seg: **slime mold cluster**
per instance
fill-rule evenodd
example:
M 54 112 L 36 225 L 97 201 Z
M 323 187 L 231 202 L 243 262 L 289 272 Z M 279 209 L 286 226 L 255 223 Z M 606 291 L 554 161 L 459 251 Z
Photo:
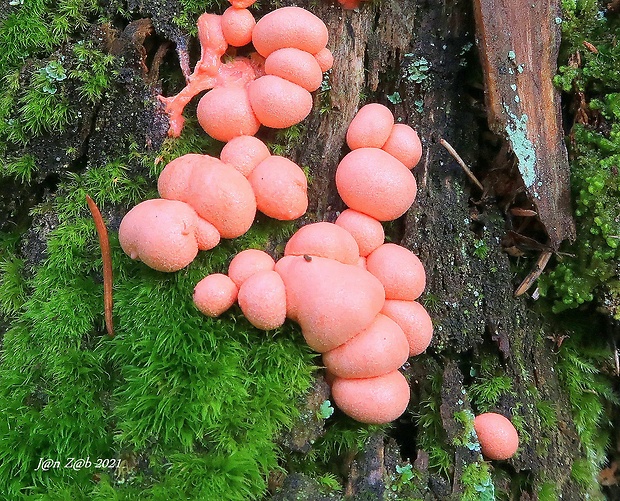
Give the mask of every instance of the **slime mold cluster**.
M 405 412 L 411 395 L 407 380 L 398 370 L 411 357 L 423 353 L 431 342 L 433 327 L 429 314 L 417 300 L 426 286 L 425 270 L 417 256 L 402 246 L 386 242 L 382 222 L 395 220 L 404 214 L 415 201 L 417 186 L 411 171 L 421 158 L 422 148 L 417 133 L 406 124 L 396 124 L 390 110 L 381 104 L 369 104 L 360 109 L 348 128 L 346 142 L 351 151 L 339 163 L 335 178 L 338 192 L 347 207 L 334 222 L 321 222 L 305 225 L 290 238 L 278 262 L 263 251 L 252 249 L 239 253 L 231 260 L 227 274 L 211 274 L 196 284 L 193 300 L 199 311 L 210 317 L 220 316 L 237 301 L 246 318 L 258 329 L 269 330 L 282 326 L 287 318 L 297 322 L 308 345 L 322 356 L 334 402 L 346 414 L 363 423 L 388 423 Z M 203 14 L 197 22 L 202 55 L 184 89 L 174 97 L 160 97 L 170 118 L 170 136 L 178 136 L 183 128 L 183 107 L 199 92 L 211 89 L 199 102 L 197 113 L 200 124 L 211 137 L 226 142 L 219 159 L 207 155 L 187 154 L 167 164 L 157 181 L 161 199 L 143 201 L 125 216 L 119 230 L 119 239 L 125 253 L 159 271 L 174 272 L 188 265 L 200 251 L 214 248 L 222 238 L 237 238 L 249 229 L 258 210 L 275 219 L 292 220 L 304 215 L 308 205 L 306 177 L 300 167 L 286 158 L 272 155 L 261 141 L 254 136 L 261 125 L 283 129 L 304 120 L 312 108 L 311 92 L 319 88 L 323 73 L 332 67 L 333 59 L 327 47 L 327 29 L 319 17 L 294 6 L 275 10 L 256 22 L 247 8 L 253 0 L 231 0 L 232 6 L 221 15 Z M 475 422 L 484 454 L 492 459 L 506 459 L 516 451 L 519 442 L 512 424 L 500 415 L 481 415 Z M 251 43 L 256 51 L 240 57 L 228 47 L 244 47 Z M 343 0 L 344 8 L 357 8 L 357 0 Z
M 410 170 L 421 158 L 421 145 L 416 132 L 408 126 L 395 123 L 390 109 L 378 104 L 370 104 L 360 110 L 348 128 L 347 143 L 352 151 L 341 160 L 336 172 L 337 189 L 348 207 L 335 221 L 308 224 L 297 231 L 286 244 L 283 257 L 276 262 L 267 253 L 257 250 L 243 251 L 232 259 L 227 274 L 212 274 L 200 281 L 195 288 L 194 303 L 207 316 L 219 316 L 237 301 L 246 318 L 257 328 L 267 330 L 281 326 L 287 318 L 297 322 L 308 345 L 322 355 L 332 389 L 333 400 L 341 410 L 358 421 L 369 423 L 384 423 L 394 420 L 406 410 L 410 396 L 408 382 L 398 369 L 412 356 L 422 353 L 431 341 L 433 327 L 429 315 L 417 301 L 425 286 L 425 273 L 418 256 L 398 245 L 386 242 L 381 222 L 398 218 L 410 207 L 416 197 L 416 182 Z

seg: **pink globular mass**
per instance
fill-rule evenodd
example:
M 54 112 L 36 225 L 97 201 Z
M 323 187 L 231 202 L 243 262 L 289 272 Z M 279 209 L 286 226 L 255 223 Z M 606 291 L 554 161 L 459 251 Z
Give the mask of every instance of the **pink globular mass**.
M 311 13 L 297 7 L 285 7 L 272 12 L 257 22 L 246 7 L 255 2 L 249 0 L 239 1 L 231 0 L 232 6 L 221 15 L 204 13 L 198 20 L 198 36 L 201 47 L 201 56 L 184 87 L 177 95 L 169 97 L 159 96 L 169 117 L 169 136 L 178 137 L 184 125 L 183 110 L 193 97 L 203 91 L 214 89 L 202 98 L 198 107 L 199 122 L 205 131 L 215 139 L 225 142 L 239 136 L 256 134 L 261 124 L 274 128 L 285 128 L 300 122 L 308 116 L 312 107 L 311 93 L 320 85 L 322 73 L 332 68 L 333 58 L 327 47 L 327 29 L 322 21 Z M 236 55 L 236 50 L 228 47 L 242 47 L 254 43 L 255 52 L 251 51 L 244 57 Z M 278 51 L 277 57 L 268 57 L 273 51 Z

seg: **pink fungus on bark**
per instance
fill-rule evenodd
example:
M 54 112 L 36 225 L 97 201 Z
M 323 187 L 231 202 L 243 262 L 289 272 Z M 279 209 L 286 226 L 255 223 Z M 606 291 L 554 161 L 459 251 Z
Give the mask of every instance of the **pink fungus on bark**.
M 287 302 L 287 316 L 298 322 L 308 345 L 314 350 L 321 353 L 329 351 L 346 342 L 369 325 L 383 306 L 385 299 L 385 294 L 380 282 L 371 274 L 357 266 L 347 265 L 328 258 L 304 256 L 286 256 L 277 262 L 275 270 L 283 279 L 286 288 Z
M 250 323 L 260 330 L 271 330 L 282 326 L 286 318 L 286 293 L 284 283 L 279 274 L 274 271 L 264 270 L 256 273 L 245 280 L 239 289 L 238 300 L 241 309 Z
M 233 7 L 229 7 L 222 15 L 221 22 L 223 35 L 227 43 L 235 47 L 241 47 L 250 43 L 252 39 L 252 33 L 255 26 L 256 22 L 251 12 L 245 8 L 241 9 Z
M 251 136 L 238 136 L 229 141 L 223 148 L 220 154 L 220 160 L 227 164 L 232 166 L 245 176 L 248 177 L 254 168 L 264 160 L 272 156 L 267 147 L 262 141 L 255 137 Z
M 422 155 L 422 146 L 420 140 L 416 131 L 406 124 L 395 124 L 389 136 L 382 149 L 393 156 L 404 164 L 407 168 L 412 169 L 417 165 Z
M 423 265 L 416 255 L 404 247 L 391 243 L 387 243 L 380 246 L 367 257 L 367 270 L 376 277 L 383 285 L 385 289 L 386 299 L 413 301 L 421 295 L 426 285 L 426 277 Z
M 364 330 L 342 345 L 328 352 L 323 354 L 323 362 L 328 371 L 339 377 L 346 378 L 366 378 L 379 376 L 393 371 L 401 367 L 409 357 L 409 346 L 404 333 L 397 323 L 384 315 L 378 314 L 369 326 Z
M 351 208 L 368 215 L 380 221 L 390 221 L 402 216 L 410 207 L 415 199 L 417 191 L 417 184 L 410 170 L 390 154 L 378 148 L 370 148 L 364 147 L 352 151 L 343 158 L 336 171 L 336 185 L 339 193 L 345 204 Z
M 384 243 L 385 235 L 383 227 L 379 221 L 367 215 L 352 209 L 346 209 L 336 219 L 335 224 L 345 229 L 353 236 L 357 243 L 359 248 L 359 255 L 365 257 L 377 248 Z
M 294 48 L 283 48 L 273 52 L 265 59 L 265 73 L 268 75 L 274 75 L 285 79 L 300 86 L 310 92 L 317 90 L 321 86 L 323 72 L 316 58 L 310 53 Z
M 307 187 L 307 180 L 303 171 L 297 164 L 283 157 L 274 155 L 267 158 L 257 165 L 248 176 L 248 180 L 253 188 L 258 210 L 270 217 L 280 220 L 293 220 L 302 216 L 306 211 L 308 206 Z
M 413 301 L 392 300 L 386 299 L 384 306 L 381 313 L 387 316 L 397 323 L 403 331 L 407 339 L 409 346 L 409 356 L 415 356 L 424 352 L 427 348 L 432 340 L 433 330 L 432 320 L 426 310 L 420 303 Z
M 388 139 L 394 125 L 394 117 L 391 111 L 386 107 L 377 103 L 372 103 L 364 106 L 359 110 L 349 125 L 346 136 L 346 140 L 349 147 L 353 150 L 360 148 L 369 148 L 367 147 L 381 148 Z
M 180 270 L 189 264 L 196 257 L 198 250 L 198 244 L 196 234 L 196 226 L 199 218 L 195 211 L 185 203 L 171 200 L 154 199 L 145 201 L 132 208 L 125 216 L 121 222 L 119 229 L 119 241 L 124 252 L 133 259 L 140 260 L 153 269 L 164 272 L 172 272 Z
M 387 374 L 373 378 L 355 379 L 335 378 L 332 383 L 332 395 L 335 403 L 341 410 L 354 419 L 363 423 L 376 424 L 381 424 L 390 422 L 402 415 L 406 409 L 410 398 L 410 390 L 406 379 L 400 372 L 394 371 Z
M 245 86 L 231 85 L 216 88 L 207 93 L 200 99 L 197 109 L 198 121 L 207 134 L 217 140 L 226 142 L 238 136 L 257 134 L 261 124 L 253 112 Z
M 296 48 L 312 54 L 316 54 L 327 46 L 328 34 L 327 28 L 321 19 L 304 9 L 297 7 L 284 7 L 271 12 L 259 20 L 253 32 L 253 44 L 258 53 L 266 57 L 276 50 L 284 48 Z
M 252 110 L 260 122 L 267 127 L 276 128 L 287 128 L 300 122 L 308 116 L 312 108 L 313 103 L 311 94 L 305 89 L 296 84 L 277 76 L 271 75 L 266 75 L 250 83 L 247 88 Z
M 475 417 L 474 422 L 474 427 L 480 443 L 482 454 L 489 459 L 496 460 L 506 460 L 513 456 L 517 451 L 519 444 L 519 439 L 517 431 L 511 421 L 502 415 L 495 413 L 485 413 Z
M 306 225 L 301 228 L 290 238 L 285 247 L 284 255 L 303 256 L 303 255 L 316 256 L 332 259 L 345 264 L 356 265 L 359 255 L 359 249 L 355 240 L 351 234 L 343 228 L 333 223 L 325 222 L 319 222 Z

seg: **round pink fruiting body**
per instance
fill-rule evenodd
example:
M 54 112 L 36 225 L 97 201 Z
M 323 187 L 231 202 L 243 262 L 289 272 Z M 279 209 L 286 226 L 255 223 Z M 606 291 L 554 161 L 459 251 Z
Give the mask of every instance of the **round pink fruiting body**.
M 179 201 L 160 199 L 154 199 L 142 202 L 130 210 L 122 220 L 119 229 L 119 240 L 124 252 L 134 259 L 140 260 L 153 269 L 164 272 L 172 272 L 180 270 L 189 264 L 197 256 L 198 246 L 195 230 L 198 218 L 194 210 L 188 205 Z
M 199 250 L 209 250 L 217 246 L 221 238 L 219 231 L 210 223 L 201 217 L 197 216 L 196 228 L 195 233 Z
M 368 215 L 380 221 L 391 221 L 403 215 L 409 208 L 415 199 L 417 188 L 416 182 L 410 170 L 388 153 L 378 148 L 360 148 L 349 153 L 341 160 L 336 171 L 336 186 L 342 199 L 350 208 Z
M 423 265 L 416 255 L 404 247 L 391 243 L 387 243 L 380 246 L 367 257 L 367 270 L 378 278 L 385 288 L 386 299 L 413 301 L 421 295 L 426 285 L 426 277 Z
M 297 7 L 284 7 L 271 12 L 259 20 L 253 32 L 252 40 L 255 48 L 260 55 L 266 57 L 276 50 L 284 48 L 296 48 L 314 55 L 327 46 L 328 34 L 327 28 L 321 19 L 304 9 Z
M 415 356 L 424 352 L 427 348 L 432 340 L 433 330 L 432 320 L 426 310 L 420 303 L 413 301 L 390 300 L 386 299 L 384 306 L 381 313 L 387 316 L 397 323 L 403 331 L 407 339 L 409 346 L 409 356 Z
M 513 456 L 516 452 L 519 446 L 519 439 L 517 431 L 511 421 L 502 415 L 495 413 L 485 413 L 475 417 L 474 422 L 474 427 L 480 443 L 482 454 L 489 459 L 496 460 L 506 460 Z
M 323 353 L 331 350 L 343 344 L 370 325 L 383 306 L 385 299 L 384 291 L 379 281 L 368 272 L 356 266 L 347 265 L 328 258 L 305 256 L 285 256 L 276 263 L 275 271 L 279 273 L 285 283 L 287 298 L 287 317 L 299 323 L 307 343 L 313 350 Z
M 357 243 L 359 248 L 359 255 L 365 257 L 385 242 L 385 234 L 382 224 L 377 220 L 367 215 L 352 209 L 346 209 L 336 219 L 335 224 L 345 229 L 353 236 Z
M 274 75 L 280 77 L 298 85 L 310 92 L 314 91 L 320 87 L 322 80 L 322 72 L 318 62 L 313 55 L 299 49 L 291 48 L 283 48 L 273 52 L 265 59 L 265 73 L 268 75 Z
M 384 315 L 378 314 L 368 327 L 344 344 L 328 352 L 323 354 L 323 362 L 328 371 L 339 377 L 346 378 L 370 378 L 389 373 L 401 367 L 409 357 L 409 346 L 404 333 L 397 323 Z
M 274 271 L 265 270 L 254 274 L 245 280 L 239 289 L 238 300 L 239 306 L 250 323 L 259 329 L 266 330 L 270 330 L 282 326 L 286 318 L 286 293 L 284 284 L 279 274 Z
M 404 164 L 407 168 L 411 169 L 417 165 L 422 155 L 422 146 L 420 140 L 416 131 L 406 124 L 395 124 L 387 140 L 382 149 L 396 158 Z
M 313 103 L 311 94 L 305 89 L 296 84 L 277 76 L 271 75 L 265 75 L 251 82 L 247 87 L 249 99 L 254 114 L 263 125 L 273 128 L 287 128 L 300 122 L 308 116 L 312 108 Z
M 232 166 L 247 177 L 258 164 L 271 156 L 267 146 L 260 140 L 253 136 L 239 136 L 230 140 L 223 148 L 220 154 L 220 160 L 225 163 Z
M 394 122 L 394 117 L 391 111 L 386 107 L 377 103 L 372 103 L 364 106 L 360 109 L 349 125 L 346 136 L 347 145 L 353 150 L 360 148 L 370 148 L 368 147 L 380 148 L 384 145 L 390 135 Z M 377 168 L 382 166 L 378 163 Z
M 394 157 L 379 148 L 360 148 L 348 153 L 341 161 L 336 172 L 336 185 L 339 193 L 346 205 L 353 209 L 368 215 L 380 221 L 391 221 L 401 216 L 411 207 L 417 192 L 416 182 L 410 170 Z
M 199 166 L 194 167 L 187 190 L 183 195 L 182 200 L 192 206 L 199 216 L 205 219 L 215 226 L 223 238 L 235 238 L 244 234 L 252 225 L 256 211 L 256 201 L 252 187 L 247 179 L 236 169 L 215 158 L 202 155 L 204 159 Z M 159 182 L 160 192 L 168 192 Z
M 353 379 L 335 378 L 332 383 L 332 394 L 335 404 L 347 415 L 360 422 L 372 424 L 381 424 L 393 421 L 405 412 L 410 398 L 410 390 L 406 379 L 400 372 L 394 371 L 387 374 L 373 378 Z
M 175 200 L 184 201 L 187 194 L 195 167 L 199 167 L 209 162 L 211 157 L 199 154 L 186 154 L 173 160 L 168 163 L 160 174 L 158 180 L 158 191 L 161 197 L 170 200 Z
M 308 206 L 307 187 L 307 180 L 304 173 L 298 165 L 283 157 L 274 155 L 269 157 L 255 167 L 249 175 L 248 179 L 254 191 L 258 210 L 270 217 L 280 220 L 293 220 L 302 216 L 306 211 Z
M 255 249 L 247 249 L 237 254 L 230 262 L 228 270 L 228 275 L 239 288 L 248 278 L 257 273 L 263 271 L 273 271 L 275 267 L 275 262 L 270 255 L 263 251 Z
M 254 4 L 257 0 L 229 0 L 229 3 L 235 8 L 240 9 L 244 9 L 249 7 Z
M 332 259 L 345 264 L 356 265 L 359 255 L 359 249 L 355 240 L 351 234 L 343 228 L 333 223 L 325 222 L 319 222 L 306 225 L 301 228 L 290 238 L 285 247 L 284 255 L 303 256 L 303 255 L 316 256 Z
M 318 63 L 320 67 L 322 72 L 326 72 L 332 68 L 334 61 L 333 55 L 331 51 L 327 48 L 323 48 L 323 49 L 316 53 L 314 56 Z
M 229 45 L 236 47 L 241 47 L 248 44 L 252 41 L 252 33 L 256 23 L 255 19 L 250 11 L 244 8 L 240 9 L 233 7 L 229 7 L 222 15 L 221 19 L 222 31 L 224 37 Z
M 197 110 L 198 121 L 207 134 L 217 140 L 225 142 L 229 141 L 235 137 L 245 135 L 254 135 L 260 129 L 260 121 L 255 115 L 245 88 L 238 85 L 217 87 L 207 93 L 200 99 Z
M 198 309 L 204 314 L 210 317 L 216 317 L 222 314 L 233 305 L 237 298 L 238 291 L 237 287 L 229 277 L 223 274 L 211 274 L 204 278 L 196 285 L 193 296 L 194 302 Z

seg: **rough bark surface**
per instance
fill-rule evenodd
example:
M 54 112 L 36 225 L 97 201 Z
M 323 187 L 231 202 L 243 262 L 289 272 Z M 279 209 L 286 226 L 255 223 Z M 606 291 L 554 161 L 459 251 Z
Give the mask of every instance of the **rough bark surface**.
M 475 16 L 485 83 L 488 120 L 493 131 L 510 142 L 525 188 L 548 234 L 551 246 L 556 250 L 564 239 L 575 239 L 575 228 L 570 205 L 569 165 L 562 127 L 559 91 L 554 88 L 552 80 L 557 70 L 557 60 L 560 42 L 561 9 L 559 0 L 546 0 L 541 2 L 493 0 L 474 0 Z
M 312 174 L 310 219 L 331 221 L 343 206 L 335 191 L 334 172 L 346 146 L 344 142 L 346 128 L 359 106 L 368 101 L 382 102 L 393 109 L 397 119 L 418 129 L 425 149 L 422 160 L 415 170 L 419 190 L 416 202 L 403 219 L 392 226 L 392 238 L 419 254 L 425 265 L 428 279 L 426 302 L 436 327 L 430 357 L 445 366 L 441 416 L 448 438 L 459 432 L 453 414 L 464 409 L 463 394 L 470 375 L 463 375 L 463 367 L 472 367 L 481 351 L 494 353 L 514 382 L 514 396 L 499 403 L 497 411 L 509 415 L 516 410 L 524 417 L 531 440 L 523 444 L 520 456 L 510 462 L 515 471 L 529 472 L 533 494 L 545 479 L 554 479 L 565 499 L 576 499 L 578 489 L 571 483 L 570 472 L 576 437 L 568 406 L 553 368 L 555 357 L 549 345 L 540 341 L 541 322 L 528 312 L 524 300 L 513 298 L 514 283 L 508 256 L 499 247 L 507 226 L 504 214 L 494 204 L 473 204 L 481 195 L 438 141 L 445 137 L 471 166 L 484 177 L 490 166 L 483 163 L 479 146 L 487 121 L 474 101 L 482 99 L 476 68 L 480 63 L 473 47 L 475 27 L 471 3 L 460 0 L 429 0 L 414 2 L 387 0 L 378 5 L 363 5 L 359 11 L 343 11 L 328 2 L 306 6 L 326 22 L 336 62 L 330 78 L 330 110 L 325 113 L 314 112 L 307 123 L 308 135 L 295 155 L 300 164 L 309 166 Z M 360 470 L 375 479 L 382 468 L 384 483 L 388 480 L 386 465 L 391 461 L 373 440 L 352 469 L 348 490 L 352 499 L 384 499 L 380 485 L 368 479 L 360 482 Z M 416 463 L 421 479 L 427 479 L 427 499 L 459 499 L 463 491 L 458 481 L 447 487 L 441 479 L 428 475 L 424 451 L 420 451 Z M 561 428 L 549 434 L 541 430 L 534 403 L 536 390 L 539 397 L 558 403 Z M 413 359 L 410 372 L 413 381 L 424 381 L 434 364 Z M 431 65 L 422 83 L 411 78 L 413 63 L 423 56 Z M 558 220 L 550 234 L 556 243 L 572 234 L 572 225 Z M 455 449 L 456 478 L 471 458 L 462 447 Z M 560 219 L 567 209 L 566 199 L 539 191 L 555 207 L 561 206 Z M 426 389 L 413 384 L 414 402 L 426 397 Z M 483 241 L 489 255 L 479 258 L 473 250 Z M 566 167 L 565 151 L 552 143 L 553 149 Z M 391 105 L 387 97 L 397 91 L 403 102 Z M 413 443 L 423 430 L 407 431 Z M 552 78 L 551 67 L 541 78 Z M 552 446 L 541 446 L 544 435 Z M 528 108 L 533 124 L 537 114 Z M 559 128 L 551 140 L 558 140 Z M 550 90 L 551 80 L 544 84 Z

